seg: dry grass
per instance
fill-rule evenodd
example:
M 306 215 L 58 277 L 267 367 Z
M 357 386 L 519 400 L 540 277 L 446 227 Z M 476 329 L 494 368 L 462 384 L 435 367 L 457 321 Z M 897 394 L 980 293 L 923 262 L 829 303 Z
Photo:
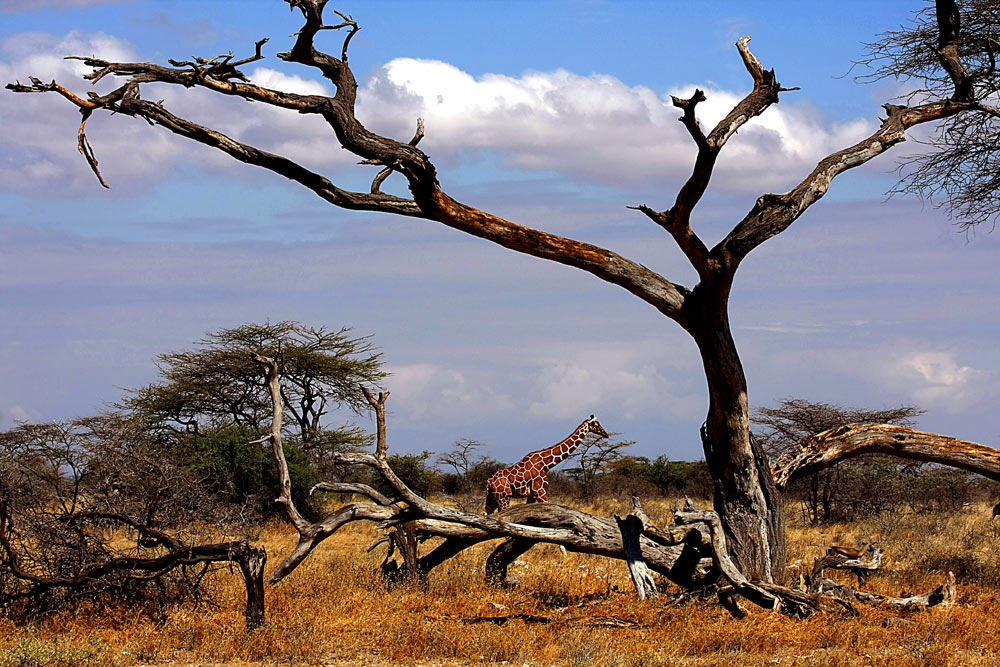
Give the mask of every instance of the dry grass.
M 873 577 L 865 588 L 882 593 L 923 592 L 942 583 L 947 569 L 957 572 L 961 597 L 958 607 L 902 615 L 865 607 L 860 618 L 821 614 L 800 622 L 758 609 L 742 622 L 731 619 L 712 599 L 678 599 L 679 591 L 664 583 L 665 594 L 655 601 L 636 600 L 623 562 L 573 554 L 564 557 L 556 547 L 539 547 L 527 553 L 512 571 L 524 581 L 516 591 L 494 590 L 483 584 L 482 571 L 489 546 L 469 551 L 435 571 L 425 583 L 413 582 L 390 589 L 374 574 L 381 557 L 363 553 L 376 535 L 370 527 L 356 525 L 331 538 L 285 582 L 267 590 L 268 627 L 249 634 L 243 629 L 241 577 L 222 573 L 213 582 L 212 605 L 136 609 L 111 606 L 49 616 L 26 628 L 0 620 L 0 667 L 38 665 L 234 664 L 415 665 L 489 664 L 663 666 L 672 665 L 892 665 L 991 666 L 997 664 L 1000 646 L 995 620 L 1000 610 L 999 528 L 990 523 L 988 507 L 950 516 L 900 515 L 859 524 L 789 528 L 790 560 L 810 561 L 829 543 L 852 544 L 877 538 L 885 549 L 884 572 Z M 294 532 L 271 526 L 262 535 L 273 566 L 292 546 Z M 628 511 L 625 503 L 609 500 L 584 509 L 599 514 Z M 656 521 L 669 515 L 668 503 L 648 503 L 647 511 Z

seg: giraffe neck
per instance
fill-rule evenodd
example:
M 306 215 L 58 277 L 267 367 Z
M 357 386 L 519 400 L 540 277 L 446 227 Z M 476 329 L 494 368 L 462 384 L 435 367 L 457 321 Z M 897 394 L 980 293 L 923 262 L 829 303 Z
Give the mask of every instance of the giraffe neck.
M 577 427 L 573 433 L 564 440 L 557 444 L 549 448 L 542 450 L 538 453 L 543 462 L 544 468 L 542 470 L 547 471 L 564 460 L 579 446 L 589 429 L 589 425 L 586 421 Z

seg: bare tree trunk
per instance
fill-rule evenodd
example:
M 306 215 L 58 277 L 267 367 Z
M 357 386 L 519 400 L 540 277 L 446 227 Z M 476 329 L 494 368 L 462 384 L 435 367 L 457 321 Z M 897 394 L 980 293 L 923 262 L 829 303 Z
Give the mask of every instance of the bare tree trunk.
M 751 436 L 749 409 L 745 376 L 730 330 L 726 308 L 727 294 L 717 294 L 698 300 L 709 306 L 691 320 L 690 331 L 698 344 L 707 377 L 710 398 L 709 411 L 701 434 L 707 464 L 714 483 L 714 506 L 725 532 L 728 554 L 739 570 L 750 579 L 767 582 L 783 582 L 785 563 L 785 525 L 783 502 L 774 484 L 767 457 Z
M 630 574 L 639 599 L 653 598 L 657 597 L 658 593 L 653 576 L 642 557 L 640 538 L 644 531 L 646 518 L 638 498 L 633 496 L 633 511 L 623 519 L 617 515 L 614 516 L 621 532 L 623 549 Z
M 247 630 L 255 630 L 265 625 L 265 605 L 263 572 L 266 562 L 266 551 L 262 548 L 245 544 L 238 555 L 238 563 L 244 578 L 247 600 L 245 612 Z

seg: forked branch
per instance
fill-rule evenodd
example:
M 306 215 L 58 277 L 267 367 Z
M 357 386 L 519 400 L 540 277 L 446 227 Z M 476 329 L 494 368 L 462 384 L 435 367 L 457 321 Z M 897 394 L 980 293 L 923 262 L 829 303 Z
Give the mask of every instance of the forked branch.
M 777 81 L 773 70 L 767 71 L 748 47 L 750 36 L 737 41 L 737 48 L 745 65 L 753 80 L 753 88 L 706 136 L 696 118 L 696 106 L 707 98 L 699 88 L 687 99 L 672 96 L 672 104 L 684 111 L 680 119 L 696 144 L 698 151 L 692 173 L 678 193 L 673 206 L 665 211 L 657 211 L 645 205 L 632 207 L 642 212 L 670 233 L 703 281 L 714 281 L 722 267 L 721 258 L 710 253 L 691 225 L 692 212 L 707 190 L 719 154 L 728 141 L 743 125 L 778 101 L 778 93 L 797 88 L 782 88 Z

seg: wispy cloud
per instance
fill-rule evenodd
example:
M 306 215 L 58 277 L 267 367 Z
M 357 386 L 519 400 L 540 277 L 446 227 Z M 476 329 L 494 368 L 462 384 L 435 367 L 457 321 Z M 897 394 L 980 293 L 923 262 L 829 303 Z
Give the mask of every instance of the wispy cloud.
M 676 378 L 689 375 L 692 366 L 690 358 L 680 365 L 687 368 L 678 374 L 678 363 L 670 354 L 673 347 L 664 340 L 631 339 L 595 343 L 581 343 L 568 340 L 557 348 L 536 351 L 538 364 L 537 378 L 528 394 L 532 397 L 528 410 L 531 417 L 548 419 L 571 419 L 591 413 L 612 413 L 627 420 L 648 416 L 688 419 L 704 411 L 703 393 Z
M 815 400 L 828 400 L 831 392 L 848 398 L 831 400 L 856 405 L 860 400 L 876 405 L 911 403 L 925 409 L 931 414 L 972 415 L 994 404 L 1000 396 L 1000 378 L 986 367 L 978 368 L 966 359 L 971 352 L 958 346 L 910 337 L 895 339 L 865 346 L 861 341 L 854 341 L 854 346 L 834 345 L 819 340 L 811 348 L 785 353 L 775 352 L 789 377 L 805 372 L 813 382 L 818 377 L 826 378 L 825 394 Z
M 429 363 L 408 364 L 410 365 L 387 366 L 386 370 L 391 374 L 388 383 L 392 388 L 395 407 L 410 419 L 438 418 L 445 417 L 449 419 L 461 418 L 468 420 L 512 413 L 515 409 L 515 402 L 510 395 L 499 389 L 499 379 L 479 371 Z
M 1000 382 L 985 372 L 959 362 L 955 351 L 943 349 L 909 351 L 891 359 L 885 365 L 884 384 L 907 392 L 918 405 L 933 409 L 942 409 L 951 413 L 962 413 L 984 405 L 1000 394 Z

